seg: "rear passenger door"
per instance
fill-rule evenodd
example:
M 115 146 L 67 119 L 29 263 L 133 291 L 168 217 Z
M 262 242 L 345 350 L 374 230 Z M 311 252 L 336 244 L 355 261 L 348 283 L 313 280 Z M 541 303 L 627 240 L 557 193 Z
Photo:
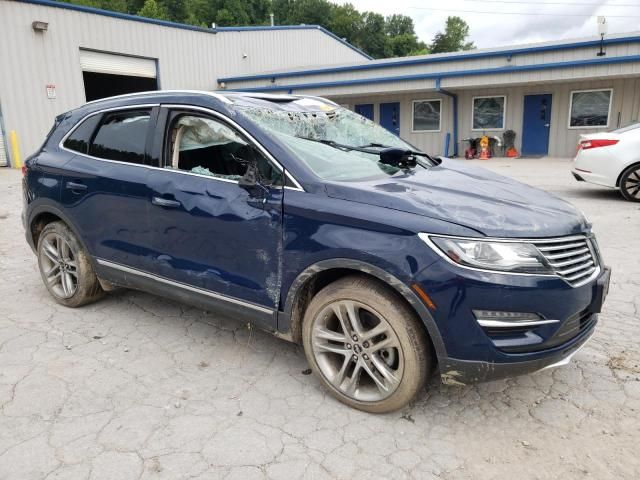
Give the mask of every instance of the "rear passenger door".
M 237 318 L 246 312 L 251 320 L 267 328 L 275 328 L 275 315 L 280 293 L 280 262 L 282 235 L 283 174 L 251 140 L 222 117 L 193 110 L 167 108 L 165 127 L 160 133 L 164 141 L 155 140 L 154 145 L 164 145 L 161 156 L 165 169 L 152 171 L 148 180 L 151 187 L 150 222 L 153 232 L 153 273 L 173 281 L 176 291 L 194 286 L 198 293 L 213 298 L 220 307 L 234 307 L 232 312 Z M 246 171 L 248 162 L 256 162 L 265 188 L 248 191 L 239 186 L 238 181 Z
M 63 141 L 63 148 L 77 154 L 64 166 L 61 201 L 89 251 L 101 266 L 112 266 L 116 265 L 147 269 L 151 239 L 148 221 L 148 199 L 150 195 L 147 180 L 151 161 L 147 152 L 156 120 L 158 107 L 142 106 L 101 112 L 85 118 Z

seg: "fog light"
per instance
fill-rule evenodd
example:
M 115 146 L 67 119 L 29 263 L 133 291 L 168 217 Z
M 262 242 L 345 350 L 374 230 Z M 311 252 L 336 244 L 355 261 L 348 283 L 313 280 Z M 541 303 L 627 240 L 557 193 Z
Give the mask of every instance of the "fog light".
M 545 319 L 536 313 L 526 312 L 489 311 L 487 310 L 473 310 L 473 314 L 481 327 L 502 327 L 506 328 L 513 327 L 534 326 L 559 322 L 559 320 L 553 320 Z

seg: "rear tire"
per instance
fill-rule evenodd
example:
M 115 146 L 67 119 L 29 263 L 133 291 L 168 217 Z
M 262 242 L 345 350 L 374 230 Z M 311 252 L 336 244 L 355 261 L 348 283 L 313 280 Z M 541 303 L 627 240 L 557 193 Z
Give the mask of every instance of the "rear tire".
M 633 165 L 623 172 L 620 178 L 620 183 L 619 183 L 621 195 L 628 201 L 640 202 L 640 165 Z
M 44 283 L 49 292 L 57 302 L 68 307 L 78 307 L 94 301 L 102 297 L 104 293 L 96 276 L 88 256 L 84 249 L 74 234 L 64 223 L 57 221 L 46 225 L 41 232 L 38 241 L 37 249 L 39 269 Z
M 303 340 L 306 357 L 312 369 L 329 392 L 340 401 L 356 409 L 374 413 L 390 412 L 406 406 L 424 389 L 433 365 L 433 357 L 425 330 L 412 310 L 395 294 L 378 282 L 363 276 L 349 276 L 332 283 L 323 289 L 313 298 L 305 312 L 303 323 Z

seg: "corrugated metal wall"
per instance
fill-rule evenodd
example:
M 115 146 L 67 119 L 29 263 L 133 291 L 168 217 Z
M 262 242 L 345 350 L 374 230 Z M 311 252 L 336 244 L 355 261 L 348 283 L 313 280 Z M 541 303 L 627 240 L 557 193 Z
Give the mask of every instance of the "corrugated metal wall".
M 505 127 L 516 132 L 516 149 L 521 150 L 522 135 L 524 95 L 529 94 L 548 93 L 552 94 L 552 101 L 549 146 L 549 156 L 567 157 L 574 156 L 579 135 L 611 129 L 640 120 L 640 78 L 622 78 L 624 79 L 539 84 L 511 87 L 458 90 L 459 114 L 459 139 L 471 136 L 476 137 L 483 133 L 471 130 L 472 99 L 474 96 L 495 95 L 506 95 L 507 99 L 506 106 Z M 333 100 L 342 104 L 348 104 L 353 110 L 353 105 L 361 103 L 374 103 L 375 120 L 379 122 L 379 104 L 384 102 L 400 101 L 401 136 L 418 147 L 428 152 L 443 154 L 444 138 L 447 132 L 453 133 L 452 122 L 452 114 L 453 100 L 430 90 L 407 94 L 390 94 L 370 96 L 332 96 Z M 613 95 L 608 128 L 568 129 L 570 96 L 572 90 L 600 89 L 598 88 L 613 88 Z M 416 100 L 438 98 L 443 100 L 442 107 L 441 132 L 430 132 L 418 133 L 412 132 L 412 102 Z M 487 132 L 488 134 L 502 136 L 504 130 Z M 465 150 L 463 145 L 460 151 Z
M 593 47 L 552 51 L 541 53 L 525 53 L 512 56 L 507 54 L 501 56 L 485 58 L 471 58 L 463 60 L 394 66 L 383 68 L 314 74 L 294 77 L 279 77 L 273 84 L 263 79 L 253 80 L 239 80 L 233 82 L 233 88 L 247 88 L 277 85 L 306 84 L 321 82 L 332 82 L 373 79 L 384 77 L 394 77 L 443 73 L 442 88 L 457 88 L 505 83 L 525 83 L 532 82 L 580 79 L 603 75 L 623 75 L 640 74 L 640 62 L 616 64 L 581 66 L 548 70 L 538 70 L 446 78 L 446 72 L 465 72 L 484 69 L 514 67 L 583 60 L 594 60 L 597 49 Z M 614 57 L 640 55 L 640 43 L 634 43 L 611 45 L 607 47 L 607 59 Z M 358 94 L 364 86 L 362 84 L 345 87 L 339 87 L 342 94 Z M 382 93 L 385 88 L 391 88 L 389 83 L 374 85 L 365 85 Z M 415 81 L 404 82 L 407 89 L 413 88 Z M 373 62 L 370 64 L 390 62 L 386 60 Z
M 57 8 L 0 0 L 0 92 L 6 129 L 18 131 L 23 152 L 26 156 L 38 147 L 56 115 L 84 103 L 84 88 L 79 56 L 80 48 L 140 56 L 158 59 L 160 84 L 162 89 L 193 89 L 212 90 L 217 88 L 216 79 L 221 76 L 252 73 L 267 70 L 358 61 L 363 58 L 359 53 L 316 29 L 206 33 L 120 19 Z M 48 32 L 35 33 L 30 26 L 34 20 L 49 22 Z M 45 86 L 55 83 L 57 99 L 47 100 Z

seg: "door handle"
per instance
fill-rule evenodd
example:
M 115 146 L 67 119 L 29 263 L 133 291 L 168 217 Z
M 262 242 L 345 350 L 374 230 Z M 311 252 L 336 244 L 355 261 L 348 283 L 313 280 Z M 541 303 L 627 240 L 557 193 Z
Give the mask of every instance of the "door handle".
M 77 192 L 87 190 L 87 186 L 81 183 L 74 182 L 70 181 L 67 181 L 65 185 L 66 189 L 72 190 Z
M 163 207 L 172 208 L 176 208 L 181 206 L 180 202 L 176 200 L 167 199 L 160 197 L 154 196 L 152 199 L 152 204 Z

